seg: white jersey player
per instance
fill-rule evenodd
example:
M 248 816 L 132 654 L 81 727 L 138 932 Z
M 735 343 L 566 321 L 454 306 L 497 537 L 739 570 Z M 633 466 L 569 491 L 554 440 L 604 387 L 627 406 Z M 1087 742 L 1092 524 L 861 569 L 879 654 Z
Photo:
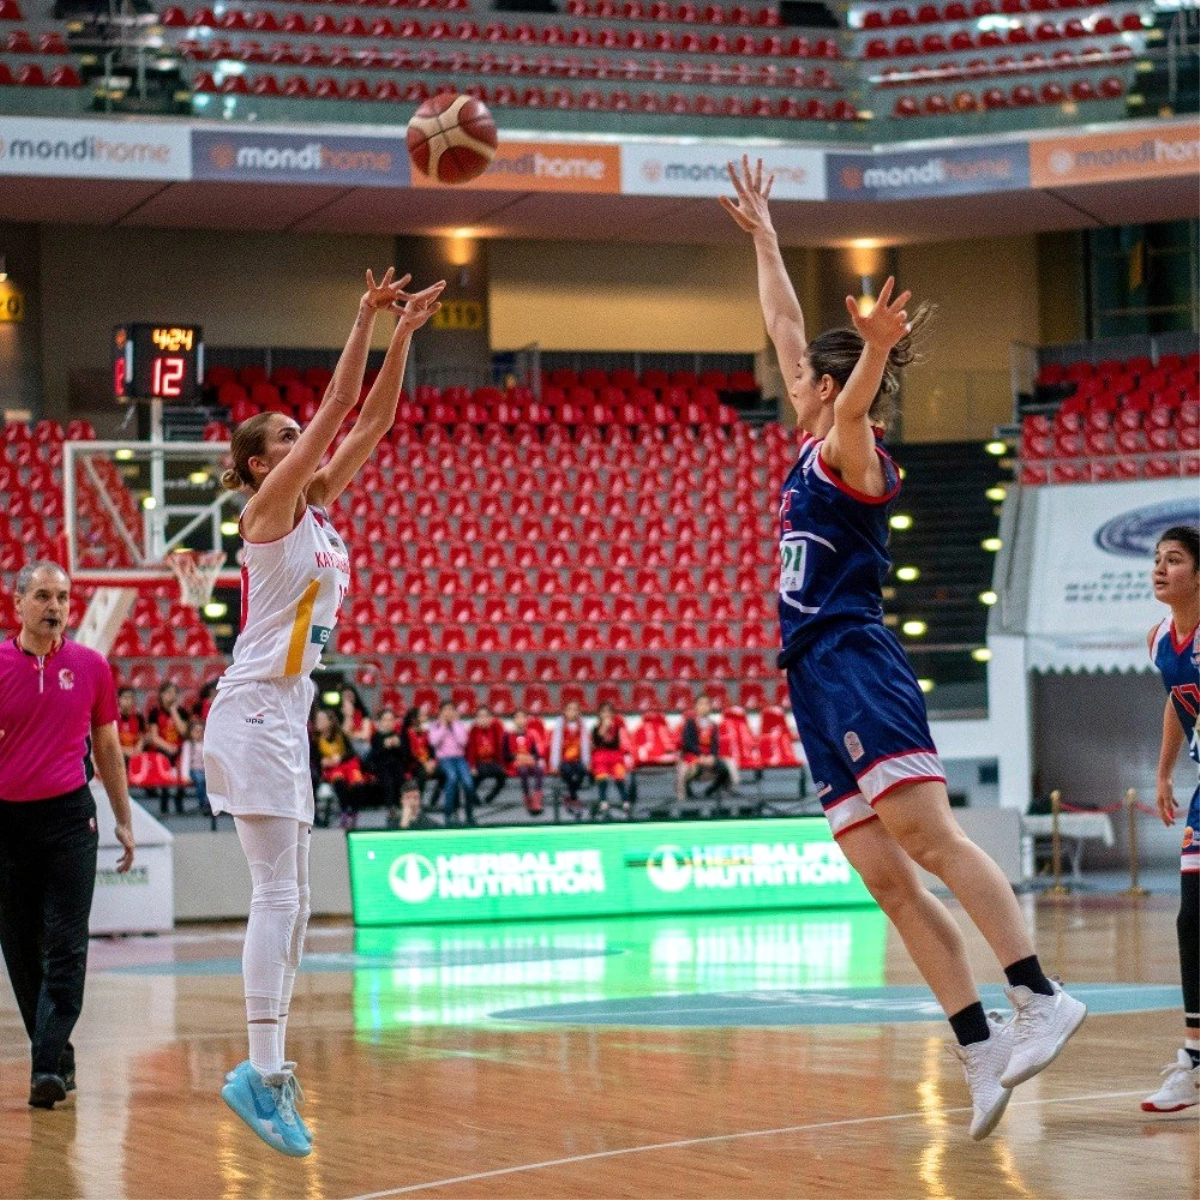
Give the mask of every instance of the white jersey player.
M 298 1157 L 311 1153 L 311 1135 L 295 1108 L 298 1084 L 283 1051 L 286 1020 L 309 915 L 308 852 L 314 809 L 307 726 L 315 689 L 310 677 L 334 628 L 339 607 L 351 583 L 348 552 L 324 512 L 348 485 L 394 422 L 411 337 L 438 309 L 443 282 L 413 295 L 404 292 L 409 276 L 394 282 L 391 268 L 377 286 L 370 271 L 355 324 L 316 415 L 304 431 L 286 413 L 264 412 L 238 425 L 232 440 L 233 467 L 223 477 L 224 486 L 249 493 L 239 526 L 242 538 L 242 625 L 231 666 L 220 681 L 205 730 L 204 759 L 212 811 L 232 813 L 254 884 L 242 962 L 251 1055 L 227 1074 L 221 1096 L 259 1137 L 281 1153 Z M 319 466 L 346 417 L 358 404 L 375 318 L 379 311 L 394 312 L 399 317 L 383 365 L 350 432 L 324 467 Z

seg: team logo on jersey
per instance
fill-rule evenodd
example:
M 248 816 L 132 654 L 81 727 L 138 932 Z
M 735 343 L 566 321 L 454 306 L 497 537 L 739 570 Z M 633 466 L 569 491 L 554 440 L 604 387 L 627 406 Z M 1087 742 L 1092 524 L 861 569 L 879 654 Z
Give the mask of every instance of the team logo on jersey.
M 865 756 L 865 751 L 858 735 L 853 731 L 849 731 L 844 736 L 844 745 L 853 762 L 858 762 Z
M 1195 838 L 1195 833 L 1191 826 L 1186 826 L 1183 834 L 1182 847 L 1186 849 L 1191 846 Z
M 245 717 L 245 723 L 252 725 L 261 726 L 265 725 L 264 715 L 261 713 Z
M 68 668 L 64 668 L 59 670 L 58 677 L 59 685 L 61 690 L 72 690 L 74 686 L 74 672 Z
M 324 647 L 328 642 L 332 633 L 332 628 L 314 625 L 311 629 L 310 642 Z

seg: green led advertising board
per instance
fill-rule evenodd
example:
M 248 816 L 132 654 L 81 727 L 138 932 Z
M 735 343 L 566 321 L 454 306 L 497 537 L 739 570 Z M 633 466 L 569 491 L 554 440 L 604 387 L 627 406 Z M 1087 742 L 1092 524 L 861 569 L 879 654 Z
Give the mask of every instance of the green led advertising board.
M 823 817 L 779 820 L 616 824 L 561 827 L 512 827 L 453 831 L 351 832 L 348 837 L 353 914 L 358 926 L 784 908 L 820 908 L 875 903 L 837 846 Z

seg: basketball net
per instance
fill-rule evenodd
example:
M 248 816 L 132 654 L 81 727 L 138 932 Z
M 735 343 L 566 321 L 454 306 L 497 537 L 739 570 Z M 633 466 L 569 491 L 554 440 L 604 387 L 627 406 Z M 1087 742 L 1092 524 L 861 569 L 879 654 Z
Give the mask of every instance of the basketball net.
M 168 555 L 166 561 L 179 582 L 182 604 L 199 610 L 211 599 L 217 579 L 226 560 L 226 554 L 223 550 L 196 551 L 188 549 L 179 549 Z

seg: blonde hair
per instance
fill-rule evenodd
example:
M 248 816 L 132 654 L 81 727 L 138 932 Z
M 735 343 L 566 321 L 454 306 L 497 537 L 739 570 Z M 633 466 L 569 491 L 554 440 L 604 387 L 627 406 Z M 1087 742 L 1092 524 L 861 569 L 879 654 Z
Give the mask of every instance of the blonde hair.
M 245 487 L 256 488 L 257 484 L 250 469 L 249 460 L 265 453 L 270 420 L 277 413 L 271 412 L 262 412 L 243 421 L 234 432 L 231 443 L 232 467 L 224 471 L 221 477 L 222 486 L 228 490 L 237 491 Z

